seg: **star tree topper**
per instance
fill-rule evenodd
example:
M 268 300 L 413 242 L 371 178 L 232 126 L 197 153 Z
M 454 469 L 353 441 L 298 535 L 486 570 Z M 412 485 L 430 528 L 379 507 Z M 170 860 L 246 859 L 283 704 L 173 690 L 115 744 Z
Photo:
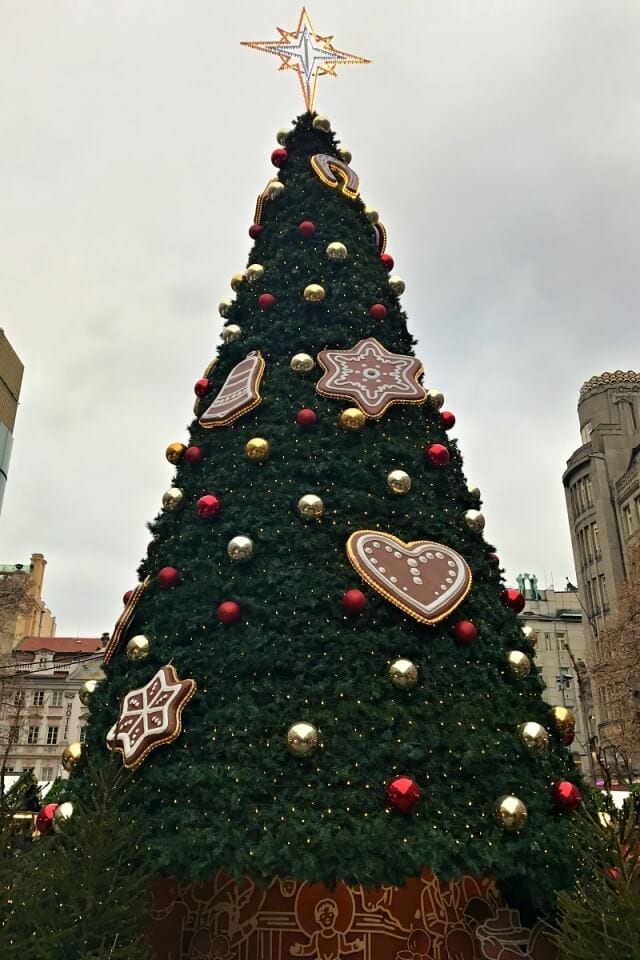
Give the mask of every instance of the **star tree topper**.
M 302 7 L 296 31 L 287 31 L 277 27 L 281 39 L 273 41 L 246 41 L 241 44 L 257 50 L 273 54 L 281 58 L 280 71 L 291 70 L 297 74 L 308 112 L 313 112 L 318 77 L 325 75 L 336 77 L 336 66 L 343 65 L 366 64 L 372 62 L 364 58 L 336 49 L 333 45 L 333 35 L 321 36 L 316 33 L 305 7 Z

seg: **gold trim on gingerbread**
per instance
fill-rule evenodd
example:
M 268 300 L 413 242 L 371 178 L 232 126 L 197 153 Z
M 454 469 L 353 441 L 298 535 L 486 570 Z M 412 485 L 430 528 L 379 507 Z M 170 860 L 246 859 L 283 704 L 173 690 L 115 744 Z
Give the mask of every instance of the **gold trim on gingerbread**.
M 359 530 L 351 534 L 346 545 L 347 556 L 351 564 L 364 581 L 385 599 L 419 622 L 428 625 L 435 625 L 448 617 L 464 600 L 471 590 L 473 579 L 471 571 L 467 563 L 461 555 L 450 547 L 433 541 L 421 540 L 406 542 L 398 537 L 382 531 L 370 530 Z M 370 535 L 374 537 L 391 541 L 404 549 L 409 551 L 421 546 L 430 546 L 436 549 L 444 549 L 455 554 L 461 561 L 468 576 L 468 582 L 464 591 L 456 600 L 454 604 L 437 617 L 429 618 L 417 611 L 408 604 L 402 602 L 401 598 L 391 593 L 370 574 L 367 570 L 363 568 L 358 557 L 355 552 L 352 545 L 356 538 L 360 538 L 366 535 Z
M 214 422 L 203 422 L 206 416 L 208 411 L 215 402 L 215 399 L 204 412 L 198 421 L 200 426 L 205 429 L 213 429 L 230 425 L 243 416 L 259 406 L 262 401 L 262 397 L 260 393 L 261 382 L 265 371 L 266 365 L 264 359 L 259 351 L 253 351 L 233 367 L 221 388 L 220 392 L 223 390 L 229 377 L 238 367 L 248 359 L 255 357 L 258 361 L 257 371 L 255 373 L 255 383 L 252 389 L 254 395 L 245 405 L 229 414 L 225 419 Z
M 381 255 L 385 252 L 388 238 L 386 229 L 384 225 L 380 220 L 372 226 L 376 235 L 377 246 L 379 255 Z
M 180 735 L 183 729 L 182 720 L 182 713 L 185 707 L 195 694 L 197 690 L 197 682 L 191 678 L 181 681 L 173 665 L 167 664 L 158 671 L 145 687 L 150 685 L 158 674 L 163 671 L 169 671 L 170 675 L 169 679 L 173 685 L 178 685 L 182 688 L 182 692 L 176 704 L 175 728 L 173 732 L 165 737 L 149 744 L 138 757 L 128 760 L 125 756 L 125 750 L 120 744 L 110 741 L 107 734 L 106 746 L 112 752 L 119 752 L 122 756 L 124 768 L 132 771 L 137 769 L 151 752 L 158 747 L 174 742 Z M 118 733 L 118 729 L 120 721 L 120 716 L 115 726 L 114 740 Z M 129 691 L 128 696 L 135 691 Z
M 148 575 L 143 582 L 137 584 L 115 625 L 112 635 L 105 648 L 103 659 L 104 665 L 108 665 L 118 650 L 130 625 L 140 600 L 144 592 L 150 581 L 150 577 Z
M 311 167 L 322 183 L 332 189 L 338 189 L 344 196 L 355 201 L 359 194 L 359 178 L 350 166 L 343 161 L 328 154 L 315 154 L 310 159 Z

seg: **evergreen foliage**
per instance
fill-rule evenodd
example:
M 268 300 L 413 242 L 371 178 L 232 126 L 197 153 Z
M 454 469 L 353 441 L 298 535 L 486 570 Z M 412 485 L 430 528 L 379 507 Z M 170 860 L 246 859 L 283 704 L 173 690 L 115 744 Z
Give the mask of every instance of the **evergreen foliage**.
M 555 736 L 544 756 L 532 755 L 517 734 L 518 725 L 530 719 L 549 725 L 537 672 L 520 681 L 505 668 L 505 651 L 519 649 L 535 657 L 513 614 L 501 603 L 502 579 L 489 557 L 494 549 L 465 521 L 465 512 L 480 505 L 467 489 L 460 453 L 433 406 L 397 405 L 356 433 L 340 429 L 339 413 L 350 404 L 315 395 L 318 368 L 304 377 L 290 370 L 291 355 L 353 346 L 362 338 L 374 336 L 391 352 L 413 354 L 414 341 L 377 250 L 374 232 L 362 205 L 323 185 L 309 165 L 312 154 L 338 152 L 334 135 L 316 131 L 306 113 L 286 140 L 288 161 L 280 172 L 285 194 L 264 205 L 264 227 L 247 260 L 266 267 L 261 281 L 242 283 L 228 320 L 241 326 L 241 339 L 222 345 L 200 412 L 213 400 L 232 368 L 252 350 L 260 350 L 266 362 L 261 405 L 229 426 L 207 431 L 194 419 L 188 441 L 204 450 L 203 464 L 179 463 L 174 483 L 184 492 L 183 504 L 153 521 L 154 546 L 138 571 L 151 579 L 127 634 L 148 635 L 152 650 L 148 660 L 130 663 L 121 649 L 92 699 L 88 744 L 94 758 L 105 754 L 105 738 L 126 692 L 144 685 L 163 664 L 173 663 L 181 678 L 195 678 L 199 690 L 184 712 L 184 730 L 177 742 L 154 751 L 135 774 L 129 815 L 142 825 L 155 824 L 149 843 L 157 872 L 204 879 L 223 866 L 229 873 L 366 884 L 399 883 L 429 867 L 444 880 L 463 874 L 493 875 L 536 907 L 550 904 L 556 890 L 570 883 L 574 867 L 566 819 L 554 809 L 548 790 L 554 780 L 577 777 L 568 753 Z M 353 531 L 373 528 L 410 541 L 429 539 L 448 545 L 464 556 L 474 575 L 473 589 L 453 616 L 433 626 L 420 625 L 367 587 L 367 610 L 359 617 L 346 619 L 340 603 L 345 590 L 363 587 L 347 559 L 344 545 Z M 385 810 L 384 784 L 395 775 L 412 776 L 423 793 L 414 813 L 406 817 Z M 497 797 L 513 793 L 526 803 L 530 821 L 521 833 L 504 833 L 493 817 Z M 287 753 L 286 729 L 304 719 L 320 730 L 322 749 L 304 761 Z M 397 690 L 388 680 L 388 664 L 400 656 L 417 663 L 421 680 L 413 690 Z M 326 513 L 320 521 L 304 522 L 295 510 L 299 497 L 310 492 L 323 498 Z M 241 533 L 255 542 L 254 559 L 241 565 L 228 560 L 227 541 Z M 195 513 L 197 498 L 210 492 L 222 498 L 220 518 L 204 523 Z M 414 481 L 410 492 L 401 498 L 388 491 L 386 477 L 393 468 L 406 470 Z M 468 647 L 455 645 L 451 628 L 458 619 L 473 620 L 479 641 Z M 433 442 L 448 446 L 450 466 L 438 471 L 425 462 L 423 448 Z M 260 463 L 245 458 L 245 442 L 256 436 L 268 438 L 272 455 Z M 241 604 L 241 622 L 223 626 L 216 618 L 216 606 L 227 599 Z M 178 568 L 182 582 L 173 590 L 159 590 L 156 572 L 165 565 Z M 294 417 L 303 406 L 315 409 L 319 423 L 305 432 Z M 302 289 L 320 282 L 327 292 L 323 304 L 307 304 Z M 328 260 L 326 246 L 337 239 L 348 246 L 348 261 Z M 263 291 L 277 296 L 275 308 L 263 314 L 256 302 Z M 385 321 L 372 320 L 368 308 L 379 301 L 389 308 Z M 315 236 L 304 239 L 297 229 L 303 219 L 316 223 Z

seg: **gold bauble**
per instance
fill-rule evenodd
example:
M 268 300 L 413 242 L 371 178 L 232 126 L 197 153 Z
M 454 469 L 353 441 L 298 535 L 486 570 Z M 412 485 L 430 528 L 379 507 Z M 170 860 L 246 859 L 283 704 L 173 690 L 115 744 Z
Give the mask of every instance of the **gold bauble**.
M 439 410 L 443 405 L 445 400 L 444 395 L 441 391 L 436 388 L 429 388 L 426 395 L 427 403 L 432 407 Z
M 524 637 L 531 645 L 536 646 L 538 641 L 538 631 L 533 629 L 531 626 L 527 625 L 522 628 L 522 632 Z
M 410 689 L 414 687 L 418 680 L 418 669 L 415 664 L 411 660 L 401 658 L 391 663 L 388 671 L 390 680 L 394 686 L 400 689 Z
M 234 304 L 232 300 L 226 299 L 219 303 L 218 307 L 218 311 L 221 317 L 226 318 L 230 316 Z
M 507 655 L 507 663 L 514 676 L 519 679 L 523 679 L 529 675 L 531 668 L 531 663 L 527 655 L 518 650 L 510 650 Z
M 279 128 L 276 134 L 276 140 L 279 145 L 284 146 L 288 137 L 292 131 L 292 128 Z
M 223 327 L 221 335 L 224 343 L 227 344 L 231 343 L 240 338 L 242 331 L 240 326 L 236 324 L 229 324 Z
M 574 714 L 568 708 L 561 706 L 553 706 L 550 712 L 552 721 L 555 728 L 560 735 L 565 736 L 570 733 L 574 732 L 576 723 Z
M 397 276 L 390 276 L 389 279 L 389 286 L 391 291 L 394 295 L 399 296 L 405 292 L 406 286 L 405 281 L 401 277 Z
M 276 179 L 272 179 L 268 184 L 265 190 L 265 193 L 268 199 L 273 200 L 277 199 L 284 193 L 285 187 L 283 183 Z
M 81 703 L 85 706 L 89 705 L 91 698 L 97 687 L 99 681 L 95 679 L 88 679 L 79 690 L 79 698 Z
M 248 459 L 257 461 L 261 461 L 267 458 L 270 453 L 270 446 L 269 441 L 264 438 L 258 437 L 253 437 L 245 444 L 245 454 Z
M 479 511 L 471 509 L 466 511 L 465 515 L 465 519 L 469 527 L 473 530 L 479 533 L 485 528 L 485 516 Z
M 529 721 L 521 724 L 517 729 L 523 742 L 531 752 L 538 754 L 544 753 L 548 745 L 549 739 L 549 735 L 546 729 L 540 724 L 534 721 Z
M 601 827 L 605 829 L 615 829 L 616 825 L 614 820 L 611 814 L 607 811 L 598 811 L 598 821 Z
M 244 273 L 237 273 L 232 276 L 230 283 L 232 290 L 236 292 L 240 289 L 241 285 L 245 282 L 246 277 Z
M 150 648 L 150 642 L 147 636 L 140 634 L 132 637 L 127 643 L 125 650 L 127 658 L 132 662 L 136 662 L 144 660 L 149 656 Z
M 319 284 L 309 284 L 304 289 L 303 294 L 305 301 L 312 303 L 319 303 L 323 301 L 326 295 L 324 287 Z
M 177 442 L 175 442 L 168 445 L 165 452 L 166 459 L 171 463 L 175 465 L 181 462 L 182 459 L 187 448 L 185 444 Z
M 302 374 L 310 372 L 314 368 L 315 364 L 313 357 L 305 353 L 297 353 L 291 358 L 290 367 L 294 372 Z
M 495 815 L 499 824 L 505 831 L 512 832 L 517 832 L 523 829 L 527 823 L 528 815 L 525 804 L 517 797 L 512 795 L 506 795 L 501 797 L 496 801 L 495 808 Z
M 176 509 L 180 505 L 184 498 L 184 495 L 182 490 L 178 488 L 170 488 L 163 494 L 162 501 L 163 508 L 167 511 L 171 511 Z
M 298 500 L 297 507 L 298 511 L 301 516 L 306 519 L 318 519 L 323 516 L 324 506 L 322 499 L 318 496 L 313 494 L 308 494 L 303 496 Z
M 59 832 L 63 829 L 64 825 L 73 815 L 74 810 L 72 802 L 66 801 L 58 805 L 54 813 L 53 826 L 54 831 Z
M 395 469 L 390 472 L 387 477 L 387 483 L 390 490 L 395 494 L 402 495 L 406 493 L 410 490 L 412 482 L 410 475 L 406 471 L 399 469 Z
M 347 164 L 350 164 L 352 159 L 352 153 L 348 148 L 344 147 L 340 147 L 337 152 L 340 160 Z
M 480 500 L 481 494 L 480 488 L 473 484 L 469 484 L 468 489 L 469 495 L 475 499 Z
M 242 535 L 237 535 L 228 542 L 227 549 L 227 553 L 230 559 L 234 561 L 245 561 L 252 558 L 254 549 L 254 543 L 250 538 Z
M 336 261 L 346 260 L 348 257 L 348 250 L 345 244 L 339 241 L 334 241 L 329 243 L 326 249 L 326 254 L 328 259 Z
M 343 410 L 340 414 L 340 424 L 344 430 L 357 431 L 362 429 L 366 422 L 366 418 L 364 414 L 359 408 L 351 407 Z
M 318 115 L 313 118 L 312 124 L 313 128 L 322 132 L 329 133 L 331 129 L 330 121 L 328 117 L 324 115 Z
M 265 270 L 264 266 L 261 264 L 255 263 L 249 265 L 246 271 L 246 276 L 248 281 L 252 283 L 260 279 L 264 276 Z
M 64 748 L 61 758 L 62 768 L 69 773 L 74 773 L 78 768 L 84 758 L 84 748 L 82 743 L 78 742 L 73 742 Z
M 294 724 L 290 727 L 287 733 L 287 745 L 289 750 L 297 757 L 307 757 L 314 753 L 318 745 L 318 732 L 315 726 L 307 722 L 302 721 Z
M 369 206 L 365 206 L 364 210 L 364 214 L 371 224 L 376 224 L 379 220 L 379 212 L 374 208 Z

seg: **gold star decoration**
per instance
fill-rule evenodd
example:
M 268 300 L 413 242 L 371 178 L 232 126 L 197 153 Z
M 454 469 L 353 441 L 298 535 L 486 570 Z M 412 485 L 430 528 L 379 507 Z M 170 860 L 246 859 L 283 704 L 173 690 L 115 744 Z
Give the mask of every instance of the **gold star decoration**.
M 278 56 L 281 60 L 280 71 L 291 70 L 297 74 L 308 112 L 313 110 L 319 76 L 337 76 L 336 67 L 340 65 L 366 64 L 372 62 L 364 58 L 336 49 L 333 45 L 333 35 L 321 36 L 316 33 L 305 7 L 303 7 L 295 31 L 287 31 L 277 27 L 281 39 L 273 41 L 243 41 L 242 45 Z

